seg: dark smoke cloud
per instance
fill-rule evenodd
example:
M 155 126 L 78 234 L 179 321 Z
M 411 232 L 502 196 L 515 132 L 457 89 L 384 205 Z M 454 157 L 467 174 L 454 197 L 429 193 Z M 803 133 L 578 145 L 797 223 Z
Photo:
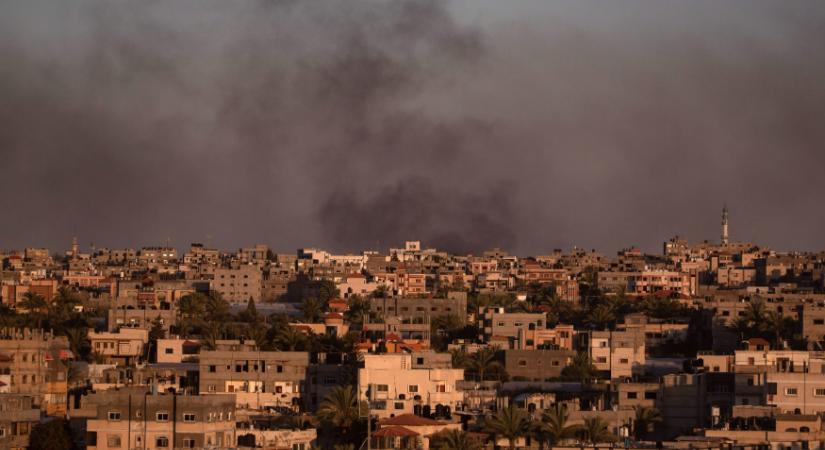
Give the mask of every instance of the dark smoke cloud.
M 279 250 L 318 245 L 335 251 L 394 246 L 409 238 L 463 253 L 499 245 L 525 255 L 578 244 L 610 250 L 635 243 L 651 251 L 674 232 L 696 239 L 717 239 L 719 210 L 725 201 L 732 209 L 732 235 L 782 248 L 822 248 L 825 128 L 820 123 L 825 113 L 825 52 L 825 5 L 821 2 L 716 1 L 629 2 L 366 1 L 263 1 L 239 3 L 197 1 L 113 3 L 87 0 L 78 2 L 2 2 L 0 12 L 0 248 L 40 245 L 64 248 L 75 234 L 84 242 L 113 247 L 158 244 L 169 238 L 179 247 L 214 235 L 213 245 L 230 248 L 264 241 Z

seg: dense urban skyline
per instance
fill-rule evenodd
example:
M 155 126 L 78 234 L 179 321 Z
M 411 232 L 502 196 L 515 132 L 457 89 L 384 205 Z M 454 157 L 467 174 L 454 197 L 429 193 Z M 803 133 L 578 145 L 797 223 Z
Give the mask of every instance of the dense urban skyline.
M 825 55 L 821 50 L 825 5 L 820 2 L 523 2 L 505 7 L 495 2 L 260 2 L 241 5 L 222 2 L 161 2 L 124 5 L 89 2 L 4 2 L 0 7 L 0 119 L 0 190 L 0 247 L 62 246 L 73 237 L 111 247 L 171 242 L 180 246 L 212 236 L 215 247 L 227 248 L 259 241 L 279 250 L 314 245 L 340 252 L 393 244 L 412 237 L 458 253 L 497 245 L 520 255 L 576 246 L 610 252 L 632 244 L 654 252 L 662 240 L 679 233 L 693 241 L 716 238 L 720 205 L 731 205 L 733 237 L 787 250 L 822 249 L 823 133 Z

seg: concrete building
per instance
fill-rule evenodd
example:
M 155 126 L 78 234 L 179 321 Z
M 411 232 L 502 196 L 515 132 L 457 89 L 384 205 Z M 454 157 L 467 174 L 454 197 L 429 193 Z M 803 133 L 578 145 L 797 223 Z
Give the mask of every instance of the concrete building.
M 50 333 L 40 330 L 3 328 L 0 332 L 0 375 L 8 385 L 7 393 L 32 395 L 34 405 L 51 415 L 59 415 L 65 412 L 67 385 L 67 362 L 74 357 L 69 350 L 68 342 L 65 337 L 54 338 Z
M 14 450 L 22 450 L 28 447 L 29 440 L 32 430 L 40 421 L 40 409 L 33 405 L 33 397 L 28 395 L 2 393 L 0 396 L 0 448 Z
M 571 360 L 575 356 L 575 352 L 568 350 L 505 350 L 504 355 L 506 372 L 513 380 L 532 381 L 549 381 L 549 379 L 560 377 L 563 368 L 570 364 Z
M 594 365 L 598 370 L 609 373 L 611 379 L 643 374 L 646 359 L 645 334 L 637 331 L 594 331 L 589 333 L 589 352 Z
M 479 309 L 478 321 L 480 338 L 486 341 L 493 337 L 505 338 L 514 342 L 518 339 L 520 330 L 533 330 L 544 329 L 546 326 L 546 316 L 542 313 L 508 313 L 504 312 L 504 308 L 498 307 L 488 307 Z
M 200 376 L 200 394 L 234 393 L 239 406 L 248 406 L 252 408 L 258 408 L 266 406 L 285 407 L 300 410 L 303 404 L 303 395 L 309 361 L 309 354 L 305 352 L 286 352 L 247 350 L 229 350 L 201 351 L 199 358 Z
M 125 390 L 93 393 L 81 398 L 79 406 L 70 412 L 71 417 L 87 417 L 85 442 L 88 450 L 131 449 L 162 450 L 196 448 L 231 449 L 237 446 L 235 435 L 235 395 L 196 396 L 148 393 L 141 389 L 123 389 Z
M 136 362 L 144 355 L 145 347 L 149 341 L 148 337 L 149 333 L 147 329 L 133 328 L 121 328 L 116 332 L 98 332 L 91 329 L 87 334 L 92 350 L 93 351 L 102 355 L 107 361 L 122 365 L 130 365 Z
M 222 295 L 224 299 L 231 303 L 246 303 L 250 298 L 257 303 L 261 301 L 262 287 L 262 271 L 260 267 L 253 265 L 245 265 L 235 268 L 218 268 L 214 269 L 213 278 L 210 282 L 210 289 L 218 292 Z
M 381 419 L 403 414 L 434 415 L 445 415 L 460 408 L 464 395 L 458 387 L 458 382 L 464 379 L 464 369 L 452 369 L 445 360 L 433 356 L 435 353 L 425 353 L 401 354 L 365 355 L 361 366 L 358 371 L 358 387 L 360 398 L 364 400 L 371 400 L 372 413 Z

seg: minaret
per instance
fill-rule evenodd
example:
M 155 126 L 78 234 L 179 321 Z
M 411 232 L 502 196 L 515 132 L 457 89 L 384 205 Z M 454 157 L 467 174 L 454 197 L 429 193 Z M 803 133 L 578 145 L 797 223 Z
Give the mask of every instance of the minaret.
M 77 239 L 75 236 L 72 240 L 72 248 L 71 252 L 72 256 L 72 259 L 77 259 L 78 257 L 79 250 L 78 246 Z
M 722 211 L 722 225 L 721 244 L 726 246 L 729 242 L 729 234 L 728 229 L 729 225 L 728 210 L 725 204 Z

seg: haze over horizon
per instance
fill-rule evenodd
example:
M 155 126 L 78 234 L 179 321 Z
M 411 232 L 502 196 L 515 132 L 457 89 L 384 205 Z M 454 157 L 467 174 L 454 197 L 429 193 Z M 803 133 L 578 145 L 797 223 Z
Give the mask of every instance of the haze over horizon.
M 263 1 L 244 3 L 197 1 L 114 3 L 87 0 L 69 3 L 7 2 L 0 4 L 0 113 L 0 249 L 41 246 L 65 250 L 76 235 L 84 248 L 91 242 L 111 248 L 171 243 L 180 249 L 195 241 L 228 250 L 264 242 L 277 252 L 312 246 L 340 252 L 395 247 L 410 239 L 461 254 L 499 247 L 524 256 L 577 246 L 610 254 L 631 244 L 658 253 L 662 242 L 677 234 L 694 241 L 719 239 L 720 210 L 726 202 L 731 211 L 731 237 L 781 250 L 824 250 L 825 211 L 820 205 L 825 186 L 825 51 L 825 2 L 808 1 L 774 2 L 761 0 L 652 2 L 534 1 L 504 4 L 493 0 L 419 1 Z

